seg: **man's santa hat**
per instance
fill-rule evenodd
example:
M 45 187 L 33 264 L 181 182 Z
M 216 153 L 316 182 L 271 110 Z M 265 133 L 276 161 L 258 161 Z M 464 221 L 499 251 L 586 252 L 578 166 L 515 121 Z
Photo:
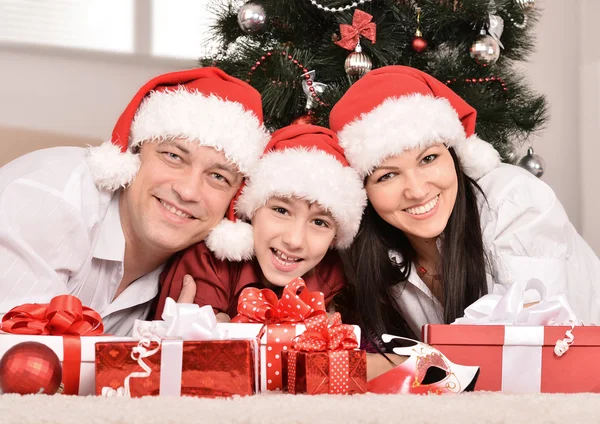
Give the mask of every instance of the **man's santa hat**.
M 140 165 L 138 150 L 140 144 L 147 141 L 161 141 L 180 138 L 222 151 L 228 160 L 235 164 L 242 174 L 247 174 L 256 164 L 269 138 L 269 134 L 263 126 L 262 104 L 259 92 L 239 79 L 230 76 L 221 70 L 213 67 L 207 67 L 161 75 L 151 80 L 139 90 L 120 117 L 113 131 L 111 140 L 88 150 L 87 161 L 97 186 L 102 189 L 112 191 L 125 187 L 134 180 Z
M 220 225 L 212 231 L 206 241 L 207 246 L 221 259 L 236 260 L 252 258 L 254 245 L 253 237 L 242 237 L 238 225 L 249 225 L 239 221 L 233 222 L 237 218 L 251 221 L 257 209 L 265 205 L 271 197 L 296 197 L 317 203 L 331 214 L 338 227 L 334 242 L 336 247 L 341 249 L 349 247 L 358 230 L 366 203 L 366 196 L 362 180 L 349 165 L 335 133 L 328 129 L 311 125 L 292 125 L 275 132 L 256 168 L 250 174 L 245 185 L 231 203 L 228 215 L 230 222 L 226 225 Z
M 500 164 L 499 154 L 492 145 L 478 138 L 475 134 L 476 111 L 443 83 L 422 71 L 407 66 L 388 66 L 371 71 L 349 88 L 330 113 L 330 128 L 337 133 L 350 164 L 363 178 L 368 175 L 387 158 L 399 154 L 408 149 L 422 148 L 441 142 L 454 149 L 466 174 L 477 180 Z

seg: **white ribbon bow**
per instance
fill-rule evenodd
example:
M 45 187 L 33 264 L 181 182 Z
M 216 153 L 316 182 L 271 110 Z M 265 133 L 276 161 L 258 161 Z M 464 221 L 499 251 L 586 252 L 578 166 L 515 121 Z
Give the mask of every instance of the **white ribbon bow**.
M 147 335 L 153 335 L 163 338 L 175 338 L 185 340 L 221 340 L 226 338 L 226 334 L 217 326 L 217 320 L 212 307 L 208 305 L 200 307 L 196 304 L 181 304 L 177 303 L 171 298 L 167 298 L 162 316 L 163 321 L 148 321 L 136 320 L 134 324 L 133 333 L 134 338 L 142 338 Z
M 465 316 L 456 320 L 452 324 L 469 325 L 516 325 L 539 326 L 572 326 L 565 334 L 565 338 L 556 342 L 554 351 L 557 356 L 562 356 L 573 342 L 574 338 L 572 331 L 575 325 L 583 325 L 582 321 L 578 319 L 568 302 L 564 294 L 547 296 L 547 290 L 544 284 L 538 279 L 533 278 L 526 282 L 522 281 L 513 283 L 507 288 L 498 284 L 494 285 L 492 293 L 484 296 L 465 309 Z M 540 301 L 529 307 L 524 307 L 526 296 L 530 290 L 538 292 Z
M 171 298 L 167 298 L 162 316 L 163 321 L 151 321 L 135 320 L 132 335 L 139 340 L 138 345 L 132 349 L 131 356 L 144 371 L 132 372 L 125 378 L 124 385 L 116 390 L 109 387 L 102 387 L 102 397 L 120 396 L 130 397 L 129 379 L 134 378 L 145 378 L 150 376 L 151 368 L 144 362 L 144 358 L 150 357 L 160 349 L 163 339 L 196 340 L 221 340 L 227 338 L 226 333 L 217 326 L 217 319 L 211 306 L 200 307 L 195 304 L 178 304 Z M 156 348 L 150 349 L 152 342 L 156 343 Z
M 538 279 L 533 278 L 526 282 L 516 281 L 507 288 L 498 284 L 494 285 L 492 293 L 484 296 L 465 309 L 465 316 L 457 319 L 453 324 L 470 325 L 538 325 L 542 326 L 575 325 L 583 325 L 577 317 L 563 294 L 548 296 L 545 285 Z M 530 289 L 539 293 L 539 302 L 529 307 L 524 307 L 526 295 Z

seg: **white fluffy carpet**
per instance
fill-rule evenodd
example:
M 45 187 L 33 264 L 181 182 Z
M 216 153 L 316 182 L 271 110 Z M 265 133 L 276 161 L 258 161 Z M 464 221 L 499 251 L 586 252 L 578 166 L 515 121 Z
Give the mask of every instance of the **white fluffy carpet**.
M 267 395 L 230 399 L 167 398 L 149 397 L 138 399 L 32 395 L 28 396 L 10 395 L 0 395 L 0 423 L 5 424 L 35 424 L 58 423 L 63 424 L 130 423 L 148 424 L 161 423 L 243 423 L 247 424 L 328 423 L 401 423 L 405 424 L 422 423 L 506 423 L 517 424 L 598 422 L 599 416 L 600 394 L 552 395 L 548 394 L 532 395 L 515 395 L 479 392 L 459 395 L 429 396 L 387 395 L 368 395 L 346 396 L 324 395 L 319 396 Z

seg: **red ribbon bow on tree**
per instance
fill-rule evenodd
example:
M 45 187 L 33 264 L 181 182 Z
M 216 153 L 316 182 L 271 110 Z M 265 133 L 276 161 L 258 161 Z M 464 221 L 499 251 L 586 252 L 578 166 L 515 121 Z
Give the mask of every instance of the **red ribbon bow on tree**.
M 99 314 L 91 308 L 83 306 L 79 299 L 71 295 L 61 295 L 53 298 L 49 304 L 24 304 L 13 308 L 3 316 L 0 330 L 15 334 L 38 335 L 68 335 L 93 336 L 102 334 L 104 330 L 102 320 Z
M 271 289 L 246 288 L 242 291 L 238 304 L 238 315 L 232 319 L 232 322 L 241 323 L 300 323 L 316 312 L 325 310 L 324 294 L 320 292 L 309 292 L 302 278 L 295 278 L 284 289 L 280 300 Z
M 335 42 L 336 45 L 348 50 L 353 50 L 357 47 L 361 35 L 369 40 L 374 44 L 376 40 L 376 24 L 370 21 L 373 17 L 373 16 L 363 11 L 356 9 L 353 16 L 352 25 L 344 24 L 340 24 L 340 29 L 341 39 Z
M 358 342 L 352 325 L 342 324 L 341 315 L 337 312 L 328 318 L 326 312 L 322 311 L 309 318 L 305 321 L 306 331 L 297 337 L 294 342 L 294 349 L 301 351 L 311 351 L 316 352 L 320 351 L 345 350 L 350 350 L 358 348 Z

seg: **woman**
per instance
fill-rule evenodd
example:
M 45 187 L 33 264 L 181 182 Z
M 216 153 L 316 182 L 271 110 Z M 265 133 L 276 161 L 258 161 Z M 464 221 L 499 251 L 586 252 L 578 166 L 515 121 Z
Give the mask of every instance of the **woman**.
M 353 300 L 351 306 L 365 332 L 377 342 L 378 336 L 386 332 L 417 338 L 423 325 L 430 323 L 450 323 L 462 316 L 466 307 L 491 290 L 494 284 L 506 285 L 536 277 L 543 281 L 550 294 L 564 293 L 580 319 L 587 323 L 600 323 L 600 300 L 599 296 L 600 261 L 574 228 L 551 188 L 519 167 L 500 163 L 497 152 L 474 134 L 476 111 L 440 81 L 418 70 L 402 66 L 389 66 L 372 71 L 352 86 L 335 106 L 330 115 L 330 128 L 337 132 L 350 164 L 363 177 L 369 201 L 356 239 L 348 254 Z

